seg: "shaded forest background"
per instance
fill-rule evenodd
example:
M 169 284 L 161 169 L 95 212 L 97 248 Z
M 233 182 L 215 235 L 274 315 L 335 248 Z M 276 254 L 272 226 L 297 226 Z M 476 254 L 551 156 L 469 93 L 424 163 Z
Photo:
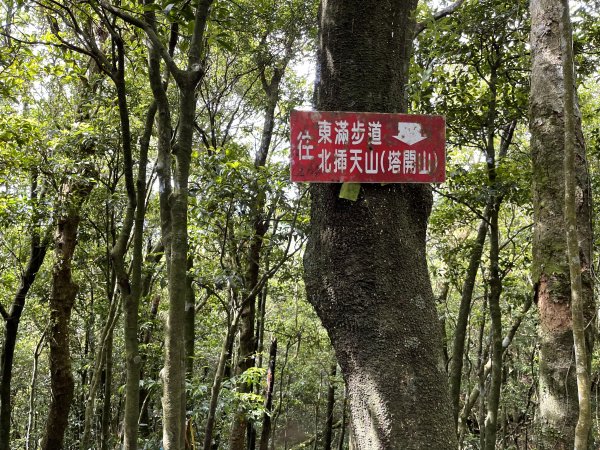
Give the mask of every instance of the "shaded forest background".
M 48 417 L 66 412 L 64 448 L 116 448 L 123 442 L 145 449 L 160 449 L 163 432 L 163 383 L 176 378 L 168 364 L 174 336 L 185 336 L 185 386 L 172 385 L 175 398 L 183 388 L 186 395 L 169 420 L 185 429 L 185 448 L 348 448 L 346 393 L 329 339 L 304 295 L 302 256 L 309 224 L 307 187 L 289 183 L 289 111 L 312 104 L 317 33 L 317 2 L 294 0 L 200 1 L 196 10 L 189 1 L 135 2 L 72 2 L 3 0 L 0 63 L 0 312 L 4 318 L 0 423 L 0 448 L 53 448 L 44 438 Z M 488 233 L 491 191 L 498 205 L 500 304 L 502 331 L 502 382 L 496 442 L 498 448 L 537 448 L 535 416 L 538 403 L 538 321 L 532 277 L 533 179 L 528 126 L 530 60 L 528 3 L 523 1 L 465 0 L 447 17 L 435 13 L 448 4 L 420 2 L 408 93 L 409 113 L 445 115 L 447 124 L 447 182 L 434 188 L 434 207 L 428 227 L 428 260 L 443 336 L 444 356 L 450 380 L 461 448 L 484 448 L 483 426 L 488 409 L 492 344 L 489 302 L 493 290 Z M 599 3 L 573 4 L 574 45 L 579 93 L 594 205 L 599 205 L 600 140 Z M 597 349 L 591 358 L 594 430 L 598 427 L 599 358 Z M 65 374 L 65 400 L 50 396 L 52 370 Z M 495 184 L 488 182 L 489 141 L 497 147 Z M 178 298 L 186 315 L 176 318 L 169 316 L 170 299 Z M 459 320 L 466 320 L 463 348 L 455 348 Z M 181 190 L 183 179 L 190 180 L 187 192 Z M 178 247 L 185 233 L 188 248 Z

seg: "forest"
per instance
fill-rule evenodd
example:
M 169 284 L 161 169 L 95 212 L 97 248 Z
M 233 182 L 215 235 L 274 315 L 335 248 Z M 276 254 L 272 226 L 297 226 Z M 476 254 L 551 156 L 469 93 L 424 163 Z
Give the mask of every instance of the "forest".
M 596 213 L 600 198 L 600 1 L 550 0 L 0 0 L 0 346 L 0 449 L 189 450 L 594 449 L 600 446 L 600 374 L 595 303 L 599 246 Z M 291 183 L 290 178 L 290 115 L 293 110 L 352 111 L 441 115 L 446 121 L 446 182 L 437 184 Z

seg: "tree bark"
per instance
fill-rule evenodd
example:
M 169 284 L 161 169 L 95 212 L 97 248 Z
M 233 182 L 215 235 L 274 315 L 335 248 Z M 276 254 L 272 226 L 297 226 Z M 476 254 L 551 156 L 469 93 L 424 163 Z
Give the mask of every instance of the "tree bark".
M 311 228 L 304 261 L 307 293 L 331 339 L 348 388 L 353 440 L 357 449 L 448 449 L 456 446 L 441 347 L 440 331 L 425 256 L 425 234 L 433 197 L 429 186 L 413 185 L 362 185 L 359 200 L 351 203 L 338 197 L 340 185 L 322 185 L 312 184 Z M 406 85 L 412 46 L 416 0 L 397 2 L 330 0 L 321 4 L 321 35 L 316 109 L 394 112 L 406 111 Z
M 69 328 L 71 313 L 79 287 L 73 282 L 71 266 L 74 253 L 77 242 L 77 235 L 80 218 L 80 209 L 92 190 L 92 185 L 85 177 L 90 175 L 85 173 L 80 180 L 74 180 L 63 184 L 61 190 L 61 202 L 64 213 L 59 216 L 54 239 L 56 260 L 53 270 L 51 295 L 49 300 L 50 314 L 50 326 L 48 336 L 50 350 L 49 359 L 51 382 L 51 398 L 45 432 L 41 448 L 45 450 L 59 450 L 63 448 L 64 434 L 68 424 L 68 418 L 74 391 L 74 380 L 72 372 L 70 349 L 70 332 Z
M 537 417 L 537 449 L 569 449 L 573 447 L 578 411 L 576 372 L 573 355 L 573 325 L 571 317 L 570 277 L 567 256 L 566 230 L 563 219 L 564 201 L 563 163 L 565 142 L 563 105 L 566 88 L 562 68 L 561 24 L 563 19 L 563 4 L 557 0 L 532 0 L 530 4 L 531 12 L 531 39 L 532 61 L 530 116 L 531 146 L 533 165 L 534 223 L 532 277 L 534 282 L 540 321 L 538 333 L 540 338 L 539 401 Z M 595 328 L 593 319 L 594 315 L 593 287 L 591 271 L 591 197 L 580 114 L 574 94 L 574 106 L 577 198 L 576 209 L 580 264 L 583 292 L 582 297 L 585 323 L 588 358 L 592 351 Z

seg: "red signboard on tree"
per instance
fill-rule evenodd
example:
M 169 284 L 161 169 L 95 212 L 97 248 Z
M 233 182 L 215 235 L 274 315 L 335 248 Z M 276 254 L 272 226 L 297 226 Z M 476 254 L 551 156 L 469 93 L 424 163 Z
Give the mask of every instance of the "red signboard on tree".
M 437 183 L 445 181 L 445 119 L 441 116 L 371 113 L 314 111 L 293 110 L 291 114 L 291 182 L 304 182 L 339 183 L 347 182 L 368 183 Z

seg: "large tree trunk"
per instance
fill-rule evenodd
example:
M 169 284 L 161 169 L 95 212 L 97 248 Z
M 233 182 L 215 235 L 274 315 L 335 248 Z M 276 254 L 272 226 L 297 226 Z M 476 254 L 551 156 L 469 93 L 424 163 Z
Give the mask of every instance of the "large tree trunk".
M 45 432 L 41 448 L 45 450 L 59 450 L 63 448 L 64 434 L 68 424 L 68 418 L 74 391 L 74 380 L 72 372 L 70 349 L 70 319 L 78 288 L 72 278 L 71 265 L 77 241 L 77 235 L 80 218 L 80 209 L 91 191 L 93 185 L 85 179 L 90 174 L 84 174 L 82 179 L 65 183 L 62 187 L 61 198 L 65 212 L 59 217 L 54 240 L 56 259 L 53 270 L 52 289 L 49 301 L 50 313 L 50 330 L 48 336 L 50 350 L 49 359 L 51 382 L 51 398 Z
M 563 220 L 564 198 L 563 166 L 564 150 L 564 120 L 563 109 L 565 88 L 561 63 L 561 37 L 562 5 L 560 0 L 531 0 L 532 30 L 531 34 L 532 66 L 530 109 L 531 144 L 533 165 L 534 215 L 533 259 L 532 272 L 540 318 L 539 332 L 540 346 L 538 431 L 537 449 L 572 449 L 578 414 L 576 372 L 574 364 L 569 270 L 567 262 L 565 228 Z M 579 251 L 581 262 L 585 324 L 589 324 L 586 331 L 589 356 L 593 346 L 594 324 L 593 320 L 594 310 L 591 270 L 591 200 L 580 114 L 576 105 L 575 110 L 576 134 L 577 212 Z
M 425 256 L 426 227 L 432 203 L 430 187 L 421 185 L 363 185 L 357 202 L 339 199 L 340 185 L 312 185 L 311 229 L 304 262 L 307 293 L 330 336 L 348 388 L 353 442 L 357 449 L 450 449 L 456 446 L 442 355 L 440 332 Z M 397 2 L 331 0 L 322 3 L 317 104 L 318 110 L 342 110 L 396 112 L 406 111 L 406 85 L 412 45 L 416 0 Z

